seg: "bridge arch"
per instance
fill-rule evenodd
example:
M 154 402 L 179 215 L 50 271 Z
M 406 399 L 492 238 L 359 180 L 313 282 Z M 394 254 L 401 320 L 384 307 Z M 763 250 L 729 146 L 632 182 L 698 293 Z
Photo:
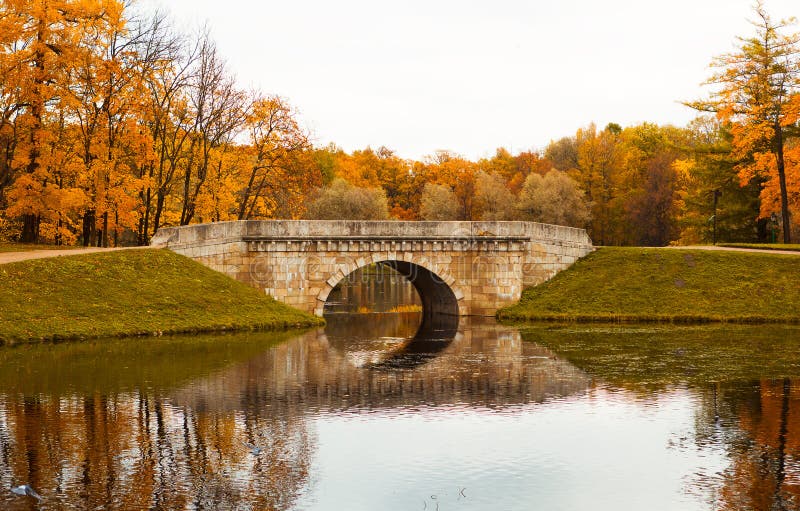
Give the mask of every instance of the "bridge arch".
M 323 316 L 324 306 L 331 292 L 341 281 L 354 272 L 371 264 L 382 264 L 390 267 L 408 279 L 416 289 L 422 303 L 423 313 L 423 322 L 427 322 L 431 318 L 442 315 L 460 316 L 460 302 L 464 297 L 464 293 L 456 283 L 456 279 L 443 268 L 431 263 L 426 257 L 414 257 L 410 254 L 404 259 L 392 259 L 381 257 L 375 257 L 369 262 L 362 260 L 347 262 L 338 265 L 332 275 L 325 283 L 317 298 L 317 305 L 314 311 L 316 315 Z

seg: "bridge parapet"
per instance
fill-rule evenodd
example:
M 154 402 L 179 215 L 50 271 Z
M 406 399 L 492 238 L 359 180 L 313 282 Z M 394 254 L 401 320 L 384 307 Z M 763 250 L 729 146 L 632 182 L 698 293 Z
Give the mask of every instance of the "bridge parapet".
M 279 220 L 226 222 L 160 229 L 150 245 L 166 248 L 195 259 L 212 268 L 260 289 L 280 300 L 302 309 L 320 314 L 329 293 L 341 279 L 361 267 L 378 262 L 386 262 L 402 270 L 417 287 L 427 311 L 465 315 L 493 315 L 498 308 L 516 302 L 523 288 L 542 283 L 594 249 L 584 229 L 527 222 L 415 222 L 393 221 L 300 221 Z

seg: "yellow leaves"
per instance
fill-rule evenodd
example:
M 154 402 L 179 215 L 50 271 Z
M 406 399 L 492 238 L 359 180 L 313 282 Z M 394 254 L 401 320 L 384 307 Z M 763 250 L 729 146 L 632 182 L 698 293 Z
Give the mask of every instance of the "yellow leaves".
M 57 198 L 54 209 L 65 213 L 73 211 L 79 211 L 84 206 L 86 199 L 85 193 L 82 189 L 74 188 L 70 188 L 66 189 L 60 189 L 56 192 L 54 194 Z
M 380 180 L 379 170 L 380 162 L 371 150 L 368 149 L 364 151 L 354 151 L 352 155 L 343 155 L 337 159 L 335 167 L 335 174 L 355 186 L 361 188 L 374 188 L 380 186 Z
M 7 210 L 7 214 L 13 217 L 28 214 L 36 214 L 47 220 L 54 221 L 82 207 L 86 199 L 83 190 L 76 188 L 62 188 L 54 184 L 47 185 L 30 174 L 24 174 L 17 179 L 7 194 L 10 204 Z
M 800 93 L 799 93 L 792 96 L 784 108 L 784 117 L 781 124 L 784 127 L 792 126 L 800 122 Z
M 678 181 L 684 183 L 690 183 L 694 179 L 693 174 L 697 166 L 696 160 L 689 158 L 677 158 L 672 164 L 673 169 L 675 170 Z

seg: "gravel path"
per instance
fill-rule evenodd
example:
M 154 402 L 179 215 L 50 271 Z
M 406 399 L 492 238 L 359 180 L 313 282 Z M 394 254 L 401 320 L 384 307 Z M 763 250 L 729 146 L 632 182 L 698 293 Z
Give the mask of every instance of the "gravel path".
M 54 250 L 40 250 L 13 252 L 4 252 L 0 253 L 0 264 L 12 263 L 20 261 L 45 258 L 77 255 L 120 250 L 128 250 L 132 249 L 149 248 L 147 247 L 119 247 L 115 248 L 90 248 L 76 249 Z
M 672 249 L 682 249 L 720 251 L 736 251 L 741 252 L 764 253 L 784 255 L 800 255 L 800 251 L 788 250 L 775 250 L 765 249 L 743 248 L 716 246 L 710 246 L 705 245 L 701 246 L 679 246 L 665 247 Z
M 3 264 L 34 259 L 75 255 L 122 250 L 140 249 L 149 247 L 119 247 L 117 248 L 92 248 L 76 249 L 54 250 L 39 250 L 15 252 L 6 252 L 0 253 L 0 264 Z M 665 248 L 680 250 L 700 250 L 723 251 L 732 251 L 775 254 L 782 255 L 791 255 L 800 256 L 800 251 L 792 251 L 728 247 L 700 245 L 702 246 L 674 246 Z

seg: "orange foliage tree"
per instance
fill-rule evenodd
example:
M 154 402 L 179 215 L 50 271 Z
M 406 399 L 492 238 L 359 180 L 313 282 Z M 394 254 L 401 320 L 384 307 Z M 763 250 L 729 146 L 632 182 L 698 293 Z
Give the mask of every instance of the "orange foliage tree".
M 719 70 L 707 82 L 719 86 L 719 90 L 713 94 L 710 100 L 687 103 L 692 107 L 702 111 L 715 112 L 721 120 L 731 124 L 733 152 L 741 163 L 736 167 L 743 186 L 754 180 L 760 181 L 763 187 L 761 215 L 765 217 L 779 209 L 783 227 L 783 241 L 789 244 L 791 240 L 790 191 L 796 197 L 800 190 L 789 186 L 798 182 L 796 161 L 793 148 L 787 159 L 787 150 L 798 135 L 797 125 L 800 108 L 800 33 L 785 34 L 781 32 L 792 24 L 794 20 L 774 22 L 760 1 L 755 6 L 754 36 L 740 39 L 737 51 L 717 57 L 711 65 Z
M 21 240 L 106 246 L 123 242 L 145 244 L 160 226 L 194 222 L 301 214 L 302 200 L 298 197 L 319 184 L 319 172 L 305 134 L 299 129 L 294 113 L 283 100 L 272 98 L 250 102 L 235 82 L 206 29 L 190 37 L 176 32 L 162 14 L 134 18 L 127 2 L 119 0 L 17 0 L 0 3 L 0 210 L 6 219 L 19 219 Z M 240 143 L 250 132 L 250 143 Z M 279 211 L 274 205 L 289 206 Z

